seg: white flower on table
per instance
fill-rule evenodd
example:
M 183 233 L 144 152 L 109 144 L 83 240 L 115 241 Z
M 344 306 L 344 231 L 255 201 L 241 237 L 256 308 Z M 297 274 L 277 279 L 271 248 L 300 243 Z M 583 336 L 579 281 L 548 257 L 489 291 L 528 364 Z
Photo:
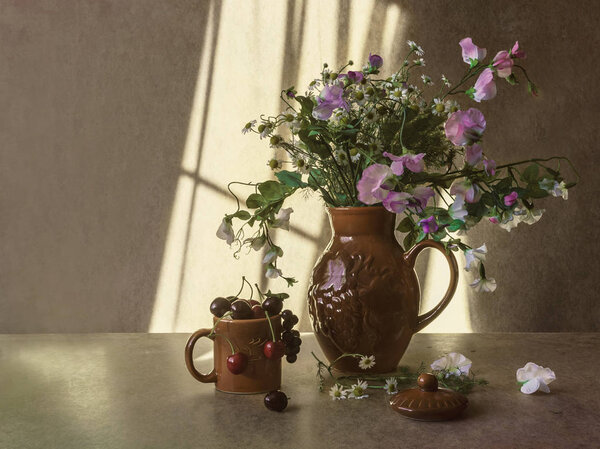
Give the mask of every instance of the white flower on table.
M 545 368 L 529 361 L 523 368 L 519 368 L 516 373 L 517 382 L 522 383 L 521 392 L 525 394 L 531 394 L 539 390 L 549 394 L 550 392 L 548 385 L 556 379 L 555 373 L 549 368 Z
M 394 394 L 398 391 L 397 384 L 397 379 L 395 378 L 387 378 L 385 382 L 384 389 L 387 393 L 388 394 Z
M 362 356 L 359 362 L 359 367 L 364 370 L 368 369 L 372 367 L 376 364 L 375 361 L 375 357 L 376 356 L 372 355 L 368 357 L 366 356 Z
M 472 364 L 472 361 L 464 356 L 463 354 L 452 352 L 431 363 L 431 369 L 435 371 L 445 371 L 448 378 L 451 375 L 459 376 L 463 375 L 468 375 Z
M 346 399 L 347 392 L 343 390 L 343 386 L 339 384 L 335 384 L 335 385 L 331 387 L 329 394 L 333 400 L 339 400 Z
M 357 384 L 352 385 L 350 389 L 346 390 L 347 396 L 349 398 L 358 399 L 362 399 L 368 397 L 367 391 L 368 385 L 367 381 L 358 380 Z

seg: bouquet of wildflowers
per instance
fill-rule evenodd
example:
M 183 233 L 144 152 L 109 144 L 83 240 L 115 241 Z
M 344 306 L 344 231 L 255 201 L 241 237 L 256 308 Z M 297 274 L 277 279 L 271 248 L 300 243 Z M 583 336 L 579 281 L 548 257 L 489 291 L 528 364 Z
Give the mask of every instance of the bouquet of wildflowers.
M 217 232 L 218 237 L 237 247 L 236 255 L 244 246 L 257 250 L 269 245 L 263 261 L 267 278 L 283 277 L 291 286 L 296 280 L 282 275 L 276 261 L 284 251 L 272 241 L 269 231 L 274 228 L 288 229 L 292 208 L 283 208 L 285 200 L 296 191 L 307 189 L 318 192 L 329 207 L 361 207 L 380 205 L 403 218 L 398 221 L 397 230 L 406 234 L 403 243 L 405 250 L 427 237 L 442 242 L 448 250 L 465 252 L 467 270 L 475 272 L 473 287 L 478 291 L 493 291 L 496 287 L 495 280 L 486 276 L 484 265 L 486 246 L 471 248 L 459 237 L 485 219 L 509 231 L 520 223 L 533 224 L 540 219 L 544 211 L 533 206 L 535 200 L 549 196 L 568 198 L 568 189 L 576 184 L 566 181 L 561 173 L 561 162 L 565 161 L 575 171 L 568 159 L 561 157 L 527 160 L 499 165 L 485 152 L 482 142 L 487 125 L 485 115 L 472 104 L 493 99 L 497 95 L 496 82 L 503 79 L 511 85 L 519 85 L 519 78 L 525 78 L 530 95 L 539 93 L 521 63 L 526 56 L 517 41 L 510 50 L 501 50 L 492 60 L 486 59 L 487 51 L 466 38 L 459 42 L 467 68 L 463 77 L 453 85 L 443 74 L 437 83 L 421 71 L 425 65 L 423 48 L 408 40 L 408 53 L 399 69 L 386 78 L 380 74 L 384 59 L 372 53 L 366 65 L 357 71 L 347 70 L 352 61 L 335 72 L 324 63 L 320 76 L 311 82 L 302 96 L 292 87 L 281 92 L 285 111 L 275 116 L 263 116 L 246 124 L 241 132 L 258 134 L 261 139 L 266 139 L 279 156 L 267 161 L 277 179 L 256 183 L 231 183 L 228 188 L 237 200 L 237 211 L 225 216 Z M 231 189 L 232 185 L 245 185 L 253 190 L 246 199 L 244 209 Z M 241 221 L 241 226 L 234 230 L 233 219 Z

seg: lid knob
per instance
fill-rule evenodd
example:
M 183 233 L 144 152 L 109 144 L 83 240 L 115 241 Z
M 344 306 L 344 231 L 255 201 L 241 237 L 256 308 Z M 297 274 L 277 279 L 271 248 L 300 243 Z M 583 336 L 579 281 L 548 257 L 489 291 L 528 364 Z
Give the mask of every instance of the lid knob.
M 422 373 L 418 378 L 417 383 L 421 390 L 427 392 L 434 392 L 438 390 L 438 382 L 437 378 L 433 375 L 429 373 Z

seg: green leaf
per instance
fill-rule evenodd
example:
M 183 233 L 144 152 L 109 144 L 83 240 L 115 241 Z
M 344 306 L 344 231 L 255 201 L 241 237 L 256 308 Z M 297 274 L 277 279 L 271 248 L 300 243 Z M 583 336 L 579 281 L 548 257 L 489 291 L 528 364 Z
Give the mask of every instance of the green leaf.
M 316 154 L 322 158 L 326 158 L 329 154 L 328 148 L 330 148 L 327 144 L 318 140 L 316 135 L 310 136 L 309 134 L 314 131 L 309 132 L 306 130 L 301 130 L 297 133 L 300 139 L 306 146 L 309 151 Z
M 464 224 L 465 223 L 461 220 L 456 219 L 452 221 L 447 228 L 450 231 L 454 232 L 458 230 L 462 227 L 463 227 Z
M 418 236 L 415 242 L 416 243 L 418 243 L 426 238 L 426 234 L 422 231 L 420 231 Z
M 312 116 L 312 111 L 314 107 L 314 103 L 313 103 L 312 99 L 309 98 L 304 96 L 296 96 L 295 98 L 301 105 L 301 115 L 306 116 Z
M 470 98 L 473 99 L 474 97 L 475 90 L 474 87 L 472 87 L 467 90 L 466 90 L 465 94 Z
M 470 58 L 469 70 L 470 69 L 471 69 L 478 65 L 479 62 L 477 58 Z
M 266 204 L 267 202 L 263 196 L 259 194 L 255 193 L 254 193 L 250 195 L 249 195 L 246 201 L 246 206 L 250 209 L 256 209 Z
M 270 180 L 259 184 L 258 189 L 261 193 L 264 198 L 269 202 L 279 200 L 283 195 L 282 186 L 279 182 Z
M 518 84 L 518 81 L 514 74 L 512 74 L 505 78 L 508 83 L 512 85 L 514 85 Z
M 281 183 L 293 188 L 297 188 L 298 187 L 303 188 L 308 186 L 308 184 L 302 181 L 300 173 L 287 171 L 288 170 L 281 170 L 275 174 Z
M 537 164 L 531 164 L 525 169 L 521 175 L 521 179 L 529 184 L 533 184 L 538 182 L 537 181 L 539 174 L 539 165 Z
M 315 136 L 320 134 L 319 131 L 315 130 L 311 130 L 308 134 L 308 138 L 309 137 Z
M 232 216 L 242 220 L 248 220 L 251 216 L 251 215 L 248 211 L 244 210 L 240 210 L 235 213 Z
M 403 245 L 405 250 L 409 249 L 415 244 L 415 240 L 416 232 L 409 232 L 411 233 L 407 234 L 403 241 Z
M 404 232 L 404 233 L 412 231 L 414 226 L 412 219 L 409 217 L 405 217 L 398 225 L 396 228 L 397 231 Z
M 548 192 L 538 187 L 534 186 L 528 188 L 526 193 L 528 194 L 526 195 L 532 198 L 544 198 L 548 196 Z

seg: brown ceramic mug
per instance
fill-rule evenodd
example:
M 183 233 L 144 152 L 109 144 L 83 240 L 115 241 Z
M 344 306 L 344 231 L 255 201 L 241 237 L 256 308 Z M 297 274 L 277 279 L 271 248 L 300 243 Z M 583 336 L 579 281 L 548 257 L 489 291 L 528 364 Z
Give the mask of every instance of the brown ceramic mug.
M 241 320 L 219 319 L 215 317 L 212 321 L 217 324 L 211 336 L 212 329 L 201 329 L 192 334 L 186 345 L 185 352 L 185 359 L 187 368 L 194 378 L 203 383 L 214 383 L 217 390 L 224 392 L 242 394 L 264 393 L 280 388 L 281 380 L 281 359 L 275 360 L 267 359 L 263 352 L 263 347 L 266 342 L 272 339 L 271 330 L 267 318 Z M 214 368 L 209 374 L 203 374 L 196 370 L 193 361 L 193 350 L 196 343 L 201 337 L 208 337 L 213 340 L 214 362 Z M 232 353 L 228 339 L 236 351 L 244 353 L 248 359 L 248 365 L 241 374 L 232 374 L 227 367 L 227 359 Z M 281 332 L 281 317 L 278 315 L 270 318 L 276 340 L 280 340 Z

